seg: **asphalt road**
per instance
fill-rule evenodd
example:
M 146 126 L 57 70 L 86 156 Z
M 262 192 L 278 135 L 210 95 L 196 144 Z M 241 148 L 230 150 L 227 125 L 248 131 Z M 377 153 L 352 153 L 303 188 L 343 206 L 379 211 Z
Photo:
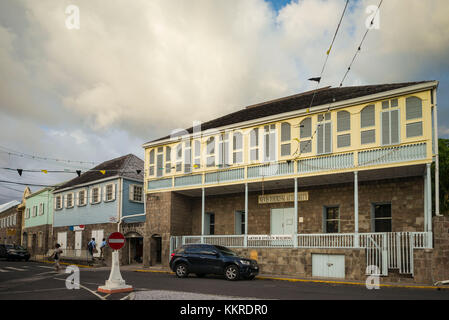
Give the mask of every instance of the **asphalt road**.
M 193 275 L 185 279 L 178 279 L 173 274 L 146 272 L 122 271 L 123 278 L 135 288 L 135 295 L 140 298 L 151 297 L 151 290 L 155 290 L 155 298 L 168 299 L 196 299 L 200 293 L 201 297 L 215 299 L 270 299 L 293 300 L 321 300 L 325 299 L 352 300 L 369 300 L 373 299 L 394 300 L 429 300 L 449 300 L 449 290 L 394 288 L 388 288 L 382 287 L 378 290 L 369 290 L 362 286 L 344 285 L 334 285 L 318 283 L 293 282 L 257 279 L 252 281 L 238 281 L 234 282 L 226 281 L 221 277 L 211 276 L 203 278 L 197 278 Z M 86 269 L 80 268 L 80 280 L 81 288 L 77 290 L 67 290 L 65 281 L 69 274 L 55 272 L 51 265 L 33 262 L 16 262 L 0 261 L 0 300 L 27 300 L 31 299 L 46 300 L 115 300 L 127 298 L 127 293 L 108 295 L 95 293 L 98 286 L 103 285 L 109 274 L 109 270 L 99 269 Z M 176 295 L 169 293 L 176 291 Z

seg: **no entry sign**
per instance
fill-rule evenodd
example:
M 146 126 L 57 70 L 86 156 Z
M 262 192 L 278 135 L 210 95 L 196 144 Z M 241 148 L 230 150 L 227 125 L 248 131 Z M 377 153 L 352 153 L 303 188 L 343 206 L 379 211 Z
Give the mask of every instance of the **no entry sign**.
M 118 250 L 122 248 L 124 246 L 125 242 L 125 238 L 122 233 L 117 232 L 113 232 L 108 238 L 108 246 L 114 250 Z

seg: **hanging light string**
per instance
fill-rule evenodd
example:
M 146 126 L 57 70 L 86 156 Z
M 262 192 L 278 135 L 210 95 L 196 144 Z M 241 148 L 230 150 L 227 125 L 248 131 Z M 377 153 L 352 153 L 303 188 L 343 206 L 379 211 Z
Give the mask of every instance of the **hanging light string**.
M 342 80 L 341 81 L 339 86 L 342 87 L 343 83 L 344 82 L 352 67 L 353 63 L 354 63 L 357 56 L 361 50 L 363 42 L 364 42 L 367 36 L 367 35 L 371 29 L 372 28 L 367 28 L 367 29 L 350 63 L 349 67 L 348 67 Z M 374 15 L 373 18 L 370 23 L 370 26 L 372 26 L 381 6 L 382 6 L 383 0 L 380 0 L 380 2 Z
M 315 78 L 310 78 L 309 80 L 318 82 L 312 96 L 309 106 L 307 109 L 307 112 L 310 112 L 310 109 L 313 105 L 314 100 L 320 83 L 322 79 L 328 60 L 339 30 L 346 11 L 349 3 L 349 0 L 347 0 L 339 21 L 329 48 L 326 53 L 326 57 L 319 77 Z M 304 149 L 308 147 L 311 142 L 316 134 L 319 125 L 320 125 L 319 123 L 317 127 L 314 131 L 314 132 L 306 144 L 301 149 L 298 155 L 298 157 L 303 153 Z M 297 154 L 298 151 L 300 147 L 300 143 L 298 141 L 298 147 L 296 151 L 295 151 L 293 155 Z
M 39 156 L 16 151 L 6 147 L 0 146 L 0 152 L 5 153 L 9 155 L 30 159 L 37 160 L 52 161 L 68 163 L 73 164 L 86 164 L 93 165 L 98 164 L 98 162 L 84 161 L 74 160 L 62 159 L 46 157 Z

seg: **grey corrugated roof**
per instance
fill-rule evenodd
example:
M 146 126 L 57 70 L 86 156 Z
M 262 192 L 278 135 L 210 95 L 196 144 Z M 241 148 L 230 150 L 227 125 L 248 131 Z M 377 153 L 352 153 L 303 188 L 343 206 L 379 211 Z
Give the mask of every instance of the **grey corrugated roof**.
M 13 200 L 9 202 L 4 204 L 0 205 L 0 213 L 1 213 L 15 206 L 17 206 L 21 203 L 20 202 L 16 200 Z
M 143 181 L 144 175 L 144 161 L 132 154 L 128 154 L 128 155 L 109 160 L 102 163 L 91 169 L 92 171 L 88 171 L 73 179 L 56 187 L 56 190 L 64 189 L 70 187 L 96 181 L 110 177 L 117 176 Z M 98 170 L 106 170 L 105 174 L 103 174 Z M 141 170 L 138 175 L 137 170 Z
M 424 83 L 429 83 L 434 81 L 422 81 L 418 82 L 395 83 L 358 86 L 341 87 L 335 88 L 329 87 L 316 90 L 315 97 L 313 91 L 302 93 L 287 97 L 260 103 L 215 119 L 201 124 L 201 130 L 203 131 L 242 122 L 298 110 L 306 109 L 310 107 L 328 104 L 335 102 L 343 101 L 370 95 L 393 90 Z M 167 136 L 148 142 L 149 143 L 160 141 L 170 138 L 170 136 Z M 192 127 L 185 130 L 189 133 L 194 132 Z M 311 102 L 313 96 L 313 102 L 311 106 Z

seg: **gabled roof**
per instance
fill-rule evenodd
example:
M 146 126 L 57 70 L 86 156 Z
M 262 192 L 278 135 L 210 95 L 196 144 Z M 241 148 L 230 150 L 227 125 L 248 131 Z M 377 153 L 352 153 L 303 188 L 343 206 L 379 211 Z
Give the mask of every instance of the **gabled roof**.
M 261 103 L 246 107 L 246 108 L 215 119 L 201 124 L 201 131 L 213 129 L 238 123 L 294 111 L 306 109 L 310 107 L 318 106 L 380 93 L 407 87 L 427 83 L 434 83 L 434 81 L 421 81 L 419 82 L 413 82 L 371 85 L 359 86 L 339 87 L 337 88 L 327 87 L 282 98 Z M 171 138 L 170 136 L 166 136 L 147 143 L 152 143 Z M 193 133 L 193 127 L 186 129 L 189 134 Z M 314 103 L 311 104 L 312 98 Z
M 106 161 L 100 164 L 86 172 L 81 174 L 81 176 L 73 179 L 56 187 L 55 191 L 59 190 L 101 180 L 115 176 L 133 179 L 143 181 L 144 175 L 144 161 L 132 154 L 131 154 Z M 104 170 L 105 174 L 101 173 L 100 170 Z M 137 170 L 141 170 L 138 175 Z
M 4 204 L 0 205 L 0 213 L 1 213 L 9 209 L 19 205 L 20 203 L 20 202 L 16 200 L 13 200 L 9 202 Z

